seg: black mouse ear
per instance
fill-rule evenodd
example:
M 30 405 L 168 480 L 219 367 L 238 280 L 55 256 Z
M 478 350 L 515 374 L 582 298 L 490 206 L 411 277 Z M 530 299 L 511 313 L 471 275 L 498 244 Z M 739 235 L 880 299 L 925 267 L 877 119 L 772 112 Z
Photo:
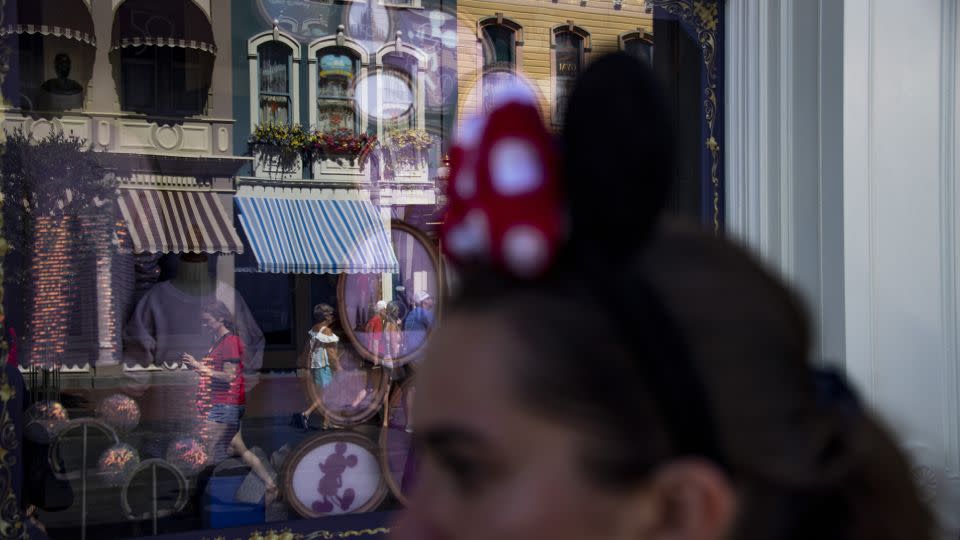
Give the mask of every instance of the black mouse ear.
M 562 138 L 563 183 L 569 205 L 570 227 L 570 251 L 576 258 L 613 263 L 620 262 L 638 253 L 645 245 L 668 200 L 675 164 L 675 138 L 665 96 L 651 68 L 625 53 L 616 53 L 602 57 L 591 63 L 576 82 L 565 112 L 565 125 Z

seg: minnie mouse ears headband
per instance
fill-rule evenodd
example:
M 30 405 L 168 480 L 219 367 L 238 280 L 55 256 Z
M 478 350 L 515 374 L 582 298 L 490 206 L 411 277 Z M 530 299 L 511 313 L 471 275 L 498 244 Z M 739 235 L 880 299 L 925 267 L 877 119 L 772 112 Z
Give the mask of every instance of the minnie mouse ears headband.
M 595 62 L 576 83 L 567 112 L 566 150 L 563 160 L 541 119 L 534 95 L 519 83 L 499 93 L 487 116 L 465 122 L 451 151 L 451 176 L 448 188 L 448 211 L 441 230 L 445 252 L 455 264 L 493 271 L 520 281 L 539 279 L 562 263 L 583 265 L 582 258 L 611 274 L 588 291 L 607 309 L 627 344 L 637 328 L 633 323 L 646 324 L 653 338 L 643 347 L 652 354 L 642 354 L 618 376 L 637 377 L 647 387 L 658 404 L 678 453 L 705 456 L 723 464 L 701 384 L 675 325 L 655 294 L 628 262 L 644 244 L 652 226 L 664 206 L 672 167 L 672 137 L 668 121 L 656 121 L 649 127 L 654 133 L 637 132 L 639 123 L 631 121 L 638 116 L 665 117 L 652 71 L 626 55 L 610 55 Z M 625 280 L 642 299 L 640 307 L 625 299 L 621 285 Z M 615 151 L 603 154 L 594 151 L 605 145 Z M 592 160 L 607 160 L 594 168 L 589 165 Z
M 442 235 L 448 256 L 457 264 L 480 264 L 517 278 L 526 279 L 539 277 L 550 269 L 566 236 L 566 222 L 559 175 L 559 157 L 550 134 L 543 125 L 535 98 L 526 87 L 517 84 L 500 91 L 488 116 L 471 119 L 464 124 L 450 153 L 449 205 L 442 229 Z
M 674 134 L 666 100 L 652 70 L 631 56 L 617 52 L 594 60 L 575 85 L 565 114 L 566 126 L 559 140 L 544 127 L 531 87 L 518 81 L 497 93 L 488 114 L 463 123 L 450 154 L 449 206 L 442 230 L 445 252 L 456 265 L 487 268 L 517 279 L 538 278 L 555 266 L 564 251 L 595 266 L 622 264 L 643 249 L 654 225 L 666 205 L 674 171 Z M 564 147 L 562 157 L 558 149 L 558 142 Z

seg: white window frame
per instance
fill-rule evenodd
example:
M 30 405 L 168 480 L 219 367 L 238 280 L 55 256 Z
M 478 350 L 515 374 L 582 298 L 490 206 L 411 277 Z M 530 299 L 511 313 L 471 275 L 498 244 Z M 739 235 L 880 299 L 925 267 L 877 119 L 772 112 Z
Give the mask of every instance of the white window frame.
M 408 4 L 399 3 L 394 1 L 388 0 L 378 0 L 379 4 L 380 5 L 385 7 L 400 8 L 423 9 L 422 0 L 413 0 Z
M 377 92 L 377 111 L 383 111 L 383 91 L 382 86 L 384 65 L 383 60 L 387 54 L 400 54 L 409 56 L 415 59 L 417 63 L 415 78 L 414 98 L 416 109 L 416 129 L 425 130 L 425 78 L 429 57 L 424 51 L 401 40 L 398 31 L 397 40 L 384 44 L 376 53 L 375 58 L 376 62 L 375 69 L 378 87 Z M 384 136 L 384 122 L 377 121 L 377 137 L 382 140 Z
M 575 24 L 574 20 L 568 20 L 566 24 L 554 26 L 550 30 L 550 64 L 551 94 L 549 116 L 550 120 L 553 125 L 557 125 L 556 119 L 558 68 L 556 60 L 556 36 L 560 33 L 570 32 L 580 37 L 583 43 L 582 61 L 581 70 L 583 70 L 589 63 L 592 46 L 591 35 L 589 31 Z
M 356 84 L 355 99 L 359 104 L 356 108 L 357 113 L 360 117 L 360 134 L 366 133 L 368 129 L 368 98 L 367 84 L 370 59 L 369 54 L 360 42 L 345 36 L 344 31 L 344 25 L 339 25 L 337 36 L 331 36 L 315 40 L 308 45 L 308 77 L 309 123 L 311 130 L 316 127 L 318 120 L 317 87 L 319 79 L 317 70 L 318 56 L 321 51 L 328 48 L 345 48 L 357 54 L 360 60 L 360 68 L 355 80 Z
M 248 40 L 248 57 L 250 88 L 250 130 L 253 131 L 259 123 L 260 109 L 258 51 L 259 46 L 271 42 L 279 42 L 290 48 L 292 56 L 290 80 L 291 117 L 291 124 L 300 124 L 300 112 L 299 107 L 301 46 L 294 36 L 280 30 L 276 24 L 273 29 L 256 35 Z

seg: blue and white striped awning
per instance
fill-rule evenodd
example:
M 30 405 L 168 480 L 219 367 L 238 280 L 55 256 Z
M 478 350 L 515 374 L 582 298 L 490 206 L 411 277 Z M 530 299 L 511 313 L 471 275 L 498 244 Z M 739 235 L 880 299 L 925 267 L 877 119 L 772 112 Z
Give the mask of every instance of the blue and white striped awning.
M 376 208 L 367 200 L 331 200 L 320 198 L 319 191 L 307 190 L 258 190 L 259 192 L 238 193 L 235 199 L 240 213 L 239 219 L 257 263 L 257 271 L 273 273 L 396 273 L 399 266 L 389 236 Z

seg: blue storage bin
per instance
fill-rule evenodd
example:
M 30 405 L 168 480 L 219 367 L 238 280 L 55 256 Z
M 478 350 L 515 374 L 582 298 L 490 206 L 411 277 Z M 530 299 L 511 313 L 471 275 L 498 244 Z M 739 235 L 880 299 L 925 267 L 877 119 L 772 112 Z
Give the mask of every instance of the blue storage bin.
M 252 504 L 234 501 L 234 495 L 244 481 L 244 476 L 210 477 L 203 499 L 204 515 L 204 527 L 212 529 L 260 524 L 265 522 L 265 508 L 262 503 Z

